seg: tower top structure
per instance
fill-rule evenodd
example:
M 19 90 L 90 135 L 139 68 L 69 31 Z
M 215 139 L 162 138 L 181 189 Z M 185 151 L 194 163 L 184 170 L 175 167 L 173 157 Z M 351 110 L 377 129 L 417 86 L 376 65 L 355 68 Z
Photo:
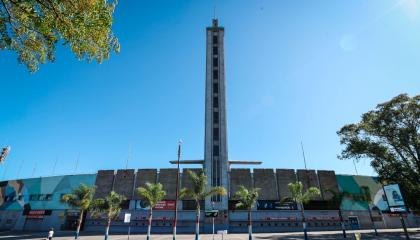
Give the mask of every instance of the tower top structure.
M 213 27 L 216 28 L 218 27 L 218 19 L 217 18 L 213 18 L 212 23 L 213 21 Z

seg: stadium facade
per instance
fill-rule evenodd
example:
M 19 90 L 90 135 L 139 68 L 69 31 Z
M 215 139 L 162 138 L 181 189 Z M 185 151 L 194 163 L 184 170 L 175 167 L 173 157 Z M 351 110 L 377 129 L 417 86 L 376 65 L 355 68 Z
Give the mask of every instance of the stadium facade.
M 228 151 L 225 64 L 224 57 L 224 28 L 218 25 L 218 21 L 214 18 L 212 26 L 206 29 L 206 81 L 205 104 L 205 133 L 204 160 L 183 160 L 181 164 L 199 164 L 194 168 L 184 168 L 180 174 L 180 188 L 191 188 L 191 182 L 186 170 L 204 171 L 208 177 L 208 186 L 224 186 L 228 191 L 227 196 L 216 196 L 203 202 L 204 209 L 218 209 L 220 214 L 215 220 L 216 230 L 227 230 L 231 232 L 247 232 L 247 211 L 235 208 L 237 201 L 233 196 L 240 186 L 260 188 L 259 198 L 252 214 L 255 232 L 301 231 L 302 226 L 300 213 L 295 203 L 280 201 L 290 196 L 287 184 L 301 180 L 305 188 L 316 187 L 321 190 L 321 195 L 304 206 L 309 230 L 337 230 L 341 228 L 338 213 L 338 207 L 333 204 L 331 191 L 337 192 L 344 191 L 354 194 L 361 194 L 361 187 L 368 186 L 372 199 L 372 204 L 346 199 L 341 205 L 347 229 L 373 228 L 368 208 L 372 210 L 373 222 L 377 228 L 385 228 L 400 227 L 399 215 L 391 213 L 383 195 L 383 188 L 377 178 L 366 176 L 337 175 L 334 171 L 321 170 L 287 169 L 235 168 L 233 164 L 259 164 L 259 162 L 239 161 L 228 160 Z M 110 191 L 114 191 L 126 197 L 121 214 L 111 225 L 111 232 L 126 232 L 130 226 L 132 232 L 147 232 L 148 209 L 136 193 L 136 189 L 148 182 L 162 184 L 167 194 L 165 199 L 154 209 L 153 232 L 166 233 L 172 232 L 176 194 L 176 186 L 177 168 L 166 168 L 164 169 L 139 169 L 101 170 L 94 174 L 85 174 L 13 180 L 0 182 L 0 230 L 35 230 L 44 231 L 50 228 L 65 230 L 74 230 L 80 212 L 60 202 L 61 197 L 82 183 L 91 186 L 96 186 L 95 198 L 105 197 Z M 195 202 L 191 199 L 178 200 L 178 216 L 177 231 L 181 233 L 193 233 L 195 229 Z M 82 229 L 86 231 L 102 231 L 107 220 L 84 215 Z M 408 226 L 420 226 L 420 216 L 410 212 L 403 215 Z M 203 213 L 201 217 L 201 232 L 210 232 L 212 228 L 212 220 Z M 131 213 L 131 223 L 123 223 L 124 213 Z
M 131 213 L 131 232 L 145 233 L 147 229 L 147 223 L 148 211 L 139 197 L 135 193 L 136 188 L 143 185 L 147 182 L 158 182 L 162 183 L 167 193 L 166 199 L 154 210 L 153 232 L 170 233 L 172 229 L 175 199 L 175 180 L 177 169 L 167 169 L 144 169 L 102 170 L 94 174 L 69 175 L 4 181 L 0 183 L 0 230 L 7 230 L 44 231 L 52 227 L 58 230 L 74 230 L 79 211 L 60 202 L 62 195 L 70 192 L 81 183 L 98 186 L 95 197 L 103 197 L 112 190 L 124 195 L 128 199 L 125 203 L 120 217 L 111 224 L 111 232 L 127 232 L 128 224 L 123 222 L 124 213 Z M 231 168 L 228 174 L 230 184 L 228 200 L 228 209 L 223 211 L 215 221 L 217 229 L 226 229 L 230 232 L 247 232 L 247 216 L 246 211 L 235 209 L 235 200 L 232 195 L 240 185 L 261 188 L 260 196 L 252 215 L 254 223 L 254 232 L 268 232 L 301 231 L 300 213 L 292 203 L 280 203 L 279 199 L 289 195 L 287 184 L 300 179 L 304 184 L 310 178 L 309 186 L 320 187 L 322 196 L 305 206 L 309 230 L 340 230 L 340 224 L 337 209 L 329 203 L 331 196 L 325 189 L 350 192 L 348 193 L 359 194 L 363 185 L 369 187 L 373 202 L 370 206 L 376 228 L 392 228 L 401 226 L 398 214 L 390 213 L 386 202 L 383 198 L 383 189 L 377 178 L 368 176 L 337 175 L 332 171 L 325 171 L 282 169 L 239 169 Z M 346 199 L 341 206 L 347 229 L 358 229 L 373 228 L 367 209 L 367 203 Z M 184 199 L 179 201 L 178 232 L 185 233 L 193 233 L 195 221 L 195 206 L 194 201 Z M 106 220 L 99 218 L 93 218 L 88 215 L 83 221 L 83 231 L 103 231 Z M 420 216 L 413 213 L 402 214 L 407 225 L 411 227 L 420 226 Z M 205 218 L 202 213 L 201 232 L 211 232 L 211 219 Z M 189 187 L 191 184 L 185 170 L 181 174 L 181 187 Z

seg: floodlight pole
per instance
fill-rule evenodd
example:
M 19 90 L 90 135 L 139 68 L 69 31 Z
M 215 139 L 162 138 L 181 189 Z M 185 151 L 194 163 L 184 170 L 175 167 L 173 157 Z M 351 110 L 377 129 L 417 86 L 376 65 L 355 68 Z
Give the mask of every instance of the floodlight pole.
M 1 150 L 0 155 L 0 163 L 3 163 L 8 155 L 10 151 L 11 147 L 9 146 L 5 146 L 7 147 L 3 147 Z
M 173 231 L 173 240 L 176 240 L 176 234 L 177 216 L 178 207 L 179 189 L 179 183 L 180 165 L 181 147 L 182 142 L 181 139 L 178 143 L 178 153 L 177 164 L 177 168 L 176 187 L 176 191 L 175 210 L 174 214 Z
M 216 223 L 214 222 L 215 218 L 214 215 L 212 217 L 212 240 L 214 240 L 215 226 L 214 224 Z M 212 201 L 212 210 L 214 210 L 214 201 Z M 213 214 L 215 213 L 211 213 Z

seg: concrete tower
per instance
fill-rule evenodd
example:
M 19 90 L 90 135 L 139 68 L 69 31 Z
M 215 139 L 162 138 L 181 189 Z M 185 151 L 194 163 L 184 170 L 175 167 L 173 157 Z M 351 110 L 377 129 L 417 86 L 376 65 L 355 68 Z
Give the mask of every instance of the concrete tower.
M 206 77 L 205 110 L 205 155 L 204 164 L 209 186 L 224 186 L 228 191 L 228 153 L 227 130 L 226 92 L 225 66 L 224 57 L 224 28 L 218 26 L 218 20 L 213 18 L 213 25 L 206 28 Z M 224 210 L 228 209 L 228 196 L 217 196 L 206 200 L 206 208 L 212 208 L 212 201 L 215 209 Z

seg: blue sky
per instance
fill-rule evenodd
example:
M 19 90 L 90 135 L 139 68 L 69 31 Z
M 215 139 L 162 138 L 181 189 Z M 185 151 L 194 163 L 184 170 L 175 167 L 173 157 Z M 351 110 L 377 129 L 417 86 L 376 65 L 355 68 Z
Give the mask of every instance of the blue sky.
M 0 145 L 12 145 L 11 155 L 0 169 L 0 179 L 74 173 L 74 172 L 93 173 L 100 169 L 124 168 L 131 144 L 130 168 L 170 168 L 168 161 L 176 158 L 177 140 L 183 138 L 183 159 L 203 159 L 204 127 L 205 31 L 213 16 L 213 5 L 217 5 L 217 15 L 226 32 L 225 40 L 228 98 L 229 155 L 231 160 L 262 160 L 264 168 L 303 168 L 300 140 L 304 143 L 308 166 L 312 169 L 332 169 L 341 174 L 355 174 L 351 161 L 337 160 L 341 148 L 336 132 L 344 124 L 358 121 L 361 114 L 401 93 L 416 94 L 420 92 L 419 68 L 420 48 L 420 2 L 414 0 L 296 1 L 257 0 L 163 1 L 119 1 L 114 18 L 114 30 L 122 46 L 121 53 L 100 65 L 78 61 L 68 48 L 59 47 L 55 63 L 43 65 L 37 73 L 31 75 L 24 66 L 17 64 L 15 53 L 0 51 L 1 88 Z M 366 160 L 358 164 L 359 174 L 375 175 Z

